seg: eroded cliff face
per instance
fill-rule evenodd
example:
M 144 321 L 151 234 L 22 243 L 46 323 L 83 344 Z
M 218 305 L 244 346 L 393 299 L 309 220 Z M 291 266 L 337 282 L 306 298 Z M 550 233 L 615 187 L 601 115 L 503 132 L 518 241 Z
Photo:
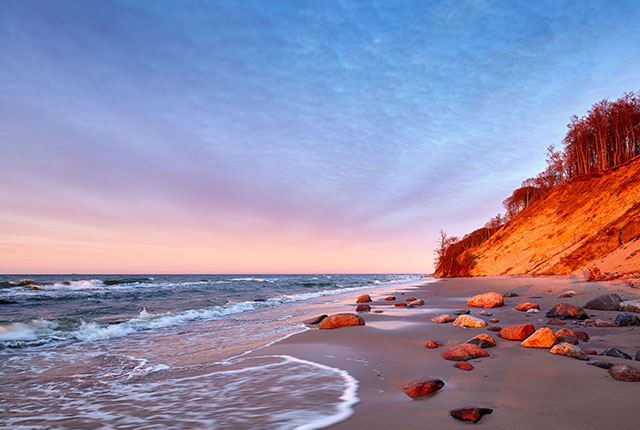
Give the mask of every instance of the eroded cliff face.
M 549 195 L 533 204 L 483 244 L 470 250 L 476 256 L 475 267 L 471 270 L 471 275 L 508 274 L 554 274 L 559 275 L 576 274 L 585 277 L 590 270 L 593 275 L 614 276 L 627 272 L 640 272 L 640 159 L 636 159 L 615 169 L 575 179 L 554 189 Z

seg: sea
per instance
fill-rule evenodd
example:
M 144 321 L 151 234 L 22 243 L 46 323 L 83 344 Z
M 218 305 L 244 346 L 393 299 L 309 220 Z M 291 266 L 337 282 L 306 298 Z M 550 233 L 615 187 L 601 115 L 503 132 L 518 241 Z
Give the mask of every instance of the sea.
M 345 371 L 290 356 L 259 354 L 264 347 L 308 329 L 301 321 L 306 317 L 316 316 L 318 305 L 329 305 L 361 290 L 403 285 L 420 280 L 420 275 L 394 275 L 376 274 L 356 275 L 328 274 L 306 275 L 200 275 L 0 275 L 0 428 L 23 429 L 138 429 L 195 428 L 218 429 L 320 429 L 348 418 L 357 400 L 358 381 Z

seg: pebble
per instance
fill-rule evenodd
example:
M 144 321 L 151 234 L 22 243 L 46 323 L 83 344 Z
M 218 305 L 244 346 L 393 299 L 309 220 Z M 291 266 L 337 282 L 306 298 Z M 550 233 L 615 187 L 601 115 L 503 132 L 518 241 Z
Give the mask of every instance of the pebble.
M 408 383 L 403 386 L 403 390 L 410 398 L 417 399 L 432 394 L 442 389 L 445 384 L 443 380 L 437 379 L 418 379 Z
M 493 412 L 493 409 L 486 408 L 470 407 L 466 408 L 455 409 L 450 412 L 450 415 L 454 418 L 463 421 L 470 421 L 474 423 L 479 422 L 482 417 Z

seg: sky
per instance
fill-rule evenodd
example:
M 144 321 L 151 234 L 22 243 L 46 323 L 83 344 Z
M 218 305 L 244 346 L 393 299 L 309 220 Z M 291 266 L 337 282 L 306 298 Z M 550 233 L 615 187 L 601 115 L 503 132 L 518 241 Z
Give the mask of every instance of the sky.
M 500 204 L 521 182 L 543 170 L 548 145 L 561 146 L 571 115 L 584 115 L 595 102 L 640 89 L 640 9 L 636 1 L 278 1 L 213 1 L 1 0 L 0 5 L 0 273 L 430 273 L 439 229 L 462 237 L 504 210 Z

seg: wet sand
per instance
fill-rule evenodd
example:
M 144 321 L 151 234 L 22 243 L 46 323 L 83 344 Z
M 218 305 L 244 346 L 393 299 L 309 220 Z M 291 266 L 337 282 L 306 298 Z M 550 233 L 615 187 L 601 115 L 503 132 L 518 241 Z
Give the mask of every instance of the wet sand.
M 494 413 L 483 417 L 479 424 L 487 428 L 506 429 L 516 426 L 518 430 L 556 428 L 600 429 L 604 428 L 635 429 L 639 426 L 636 411 L 639 404 L 640 383 L 615 381 L 605 370 L 568 357 L 550 354 L 548 349 L 523 348 L 518 341 L 505 340 L 485 328 L 464 328 L 430 322 L 431 317 L 467 308 L 466 302 L 471 296 L 490 291 L 501 293 L 516 292 L 520 297 L 506 298 L 504 307 L 487 309 L 493 316 L 478 315 L 484 309 L 470 307 L 471 315 L 484 319 L 497 318 L 501 327 L 529 323 L 538 328 L 549 326 L 554 332 L 561 328 L 586 331 L 590 337 L 589 342 L 580 342 L 581 349 L 601 352 L 610 346 L 617 347 L 633 357 L 640 348 L 640 327 L 601 328 L 589 323 L 566 321 L 566 325 L 547 325 L 546 311 L 559 302 L 579 306 L 599 295 L 611 292 L 621 293 L 626 300 L 639 299 L 640 289 L 631 288 L 626 281 L 587 282 L 567 277 L 484 277 L 442 280 L 397 290 L 373 290 L 371 307 L 385 313 L 360 313 L 367 325 L 328 330 L 314 328 L 253 353 L 257 355 L 284 354 L 346 370 L 359 381 L 358 396 L 360 400 L 350 418 L 329 428 L 334 429 L 384 429 L 461 428 L 468 425 L 449 416 L 450 409 L 472 406 L 492 408 Z M 442 359 L 441 354 L 447 347 L 459 344 L 480 333 L 487 333 L 496 340 L 497 346 L 486 350 L 490 356 L 469 361 L 476 369 L 464 371 L 453 367 L 454 362 Z M 445 380 L 445 387 L 434 395 L 414 401 L 401 391 L 404 384 L 423 375 Z M 355 311 L 356 293 L 343 302 L 318 308 L 317 314 Z M 392 306 L 410 296 L 425 300 L 424 306 L 409 309 Z M 541 312 L 532 314 L 516 311 L 513 307 L 524 301 L 539 303 Z M 613 321 L 619 312 L 586 310 L 590 317 Z M 597 359 L 640 367 L 640 362 L 604 356 L 590 356 L 591 360 Z M 441 342 L 445 346 L 430 350 L 423 345 L 428 339 Z M 558 293 L 573 289 L 579 295 L 559 300 Z M 399 300 L 392 302 L 381 300 L 390 292 Z M 304 318 L 317 315 L 312 312 Z

